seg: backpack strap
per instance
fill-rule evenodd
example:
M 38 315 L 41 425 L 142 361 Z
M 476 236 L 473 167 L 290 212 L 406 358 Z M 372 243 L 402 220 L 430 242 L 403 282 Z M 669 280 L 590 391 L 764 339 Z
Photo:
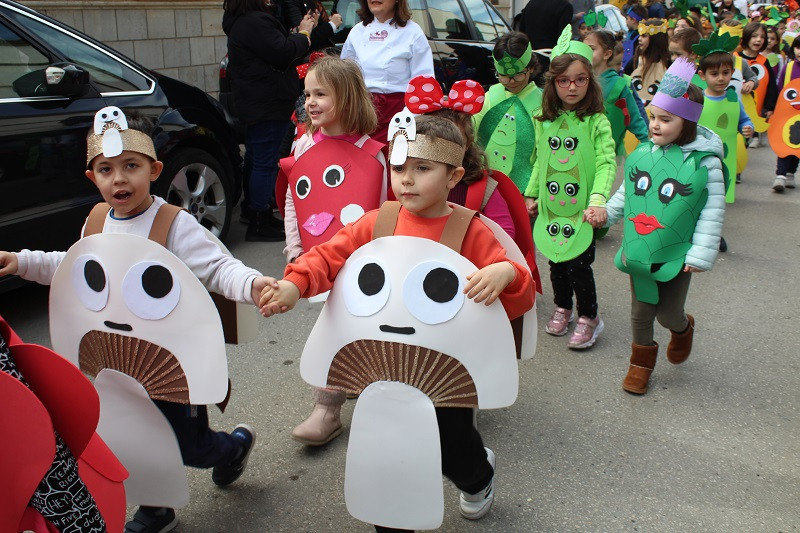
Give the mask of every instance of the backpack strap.
M 480 179 L 472 183 L 467 186 L 466 197 L 464 207 L 476 210 L 482 210 L 488 198 L 487 193 L 488 183 L 488 173 L 485 169 Z
M 165 203 L 159 207 L 152 224 L 148 238 L 166 248 L 166 241 L 171 226 L 178 213 L 184 209 L 168 203 Z
M 480 208 L 480 211 L 483 211 L 489 200 L 491 196 L 497 188 L 498 184 L 497 180 L 491 177 L 487 179 L 486 187 Z
M 384 148 L 385 144 L 380 142 L 373 139 L 367 135 L 362 136 L 354 145 L 362 149 L 366 152 L 373 157 L 377 157 L 377 154 Z
M 84 237 L 96 234 L 102 233 L 106 217 L 111 208 L 109 204 L 105 202 L 100 202 L 94 206 L 87 217 L 84 230 Z
M 453 210 L 446 223 L 439 242 L 460 254 L 463 241 L 469 226 L 473 218 L 477 216 L 478 212 L 455 204 L 449 204 Z
M 381 205 L 373 230 L 373 240 L 379 238 L 394 235 L 401 205 L 398 201 L 386 201 Z

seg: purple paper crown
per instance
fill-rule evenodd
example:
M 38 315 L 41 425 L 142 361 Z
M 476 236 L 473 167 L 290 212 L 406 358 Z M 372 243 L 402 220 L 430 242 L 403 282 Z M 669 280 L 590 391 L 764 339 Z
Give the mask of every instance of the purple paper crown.
M 698 122 L 703 108 L 702 104 L 692 101 L 688 97 L 687 91 L 695 72 L 695 67 L 693 63 L 685 58 L 681 57 L 676 59 L 663 76 L 657 92 L 650 104 L 692 122 Z

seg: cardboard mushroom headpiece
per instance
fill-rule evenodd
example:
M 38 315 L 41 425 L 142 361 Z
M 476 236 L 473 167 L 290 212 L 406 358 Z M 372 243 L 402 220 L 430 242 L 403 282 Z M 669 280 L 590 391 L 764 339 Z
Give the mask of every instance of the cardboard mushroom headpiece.
M 98 111 L 95 115 L 93 127 L 93 133 L 87 136 L 87 168 L 95 157 L 102 154 L 106 157 L 116 157 L 124 151 L 132 151 L 140 153 L 156 161 L 157 158 L 153 142 L 149 135 L 137 130 L 130 129 L 124 114 L 118 107 L 108 106 Z

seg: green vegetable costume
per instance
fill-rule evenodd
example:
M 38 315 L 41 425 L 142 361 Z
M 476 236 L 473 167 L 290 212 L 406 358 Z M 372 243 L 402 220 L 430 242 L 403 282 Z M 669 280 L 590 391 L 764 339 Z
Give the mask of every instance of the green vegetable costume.
M 685 263 L 687 251 L 692 247 L 692 239 L 699 216 L 707 201 L 708 168 L 700 165 L 700 161 L 713 153 L 693 151 L 684 162 L 684 154 L 679 146 L 672 145 L 662 150 L 649 141 L 640 145 L 629 155 L 625 168 L 624 231 L 622 245 L 614 261 L 618 269 L 631 275 L 636 296 L 639 301 L 654 304 L 658 303 L 658 288 L 656 282 L 665 282 L 671 280 L 680 273 Z
M 588 248 L 593 238 L 593 227 L 583 221 L 583 212 L 589 205 L 603 207 L 608 196 L 616 173 L 615 148 L 609 121 L 604 114 L 591 115 L 581 121 L 573 111 L 565 111 L 553 121 L 535 121 L 537 149 L 530 182 L 523 195 L 539 199 L 539 214 L 534 225 L 534 240 L 538 249 L 550 260 L 557 263 L 574 259 Z
M 522 192 L 527 184 L 532 168 L 529 158 L 535 147 L 535 134 L 532 116 L 537 114 L 541 106 L 541 91 L 535 84 L 531 83 L 518 94 L 507 92 L 502 84 L 495 84 L 488 90 L 482 111 L 473 117 L 477 131 L 477 143 L 486 150 L 489 167 L 500 171 L 509 176 Z
M 535 147 L 535 135 L 532 117 L 537 114 L 541 106 L 541 91 L 535 84 L 530 83 L 516 95 L 508 91 L 499 83 L 492 86 L 487 92 L 482 110 L 473 117 L 478 143 L 487 152 L 488 166 L 509 176 L 522 193 L 527 184 L 531 171 L 530 157 Z M 532 50 L 529 42 L 524 52 L 518 59 L 506 52 L 500 60 L 493 58 L 496 71 L 499 75 L 511 77 L 518 75 L 527 69 L 532 57 Z
M 588 206 L 604 207 L 616 174 L 615 145 L 609 121 L 603 113 L 593 114 L 580 119 L 575 112 L 562 110 L 555 120 L 535 121 L 536 151 L 531 176 L 523 196 L 538 199 L 538 214 L 534 226 L 533 235 L 536 246 L 551 262 L 560 263 L 575 259 L 593 243 L 593 227 L 583 221 L 583 212 Z M 593 51 L 584 43 L 571 40 L 571 28 L 568 24 L 564 29 L 552 51 L 552 58 L 565 54 L 573 54 L 583 57 L 591 67 Z
M 710 129 L 719 135 L 723 142 L 725 155 L 723 162 L 726 170 L 726 176 L 735 175 L 737 167 L 737 145 L 738 123 L 741 109 L 739 101 L 733 88 L 728 88 L 725 98 L 713 101 L 710 97 L 706 97 L 700 119 L 698 123 Z M 731 181 L 726 179 L 726 202 L 733 203 L 735 198 L 735 180 Z

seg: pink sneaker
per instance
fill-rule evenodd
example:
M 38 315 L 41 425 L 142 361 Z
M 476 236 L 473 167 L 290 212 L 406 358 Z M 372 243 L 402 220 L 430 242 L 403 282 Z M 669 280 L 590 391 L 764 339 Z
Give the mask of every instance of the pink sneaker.
M 563 336 L 567 331 L 569 323 L 573 321 L 573 314 L 572 310 L 559 307 L 556 307 L 552 315 L 545 328 L 547 333 L 556 336 Z
M 585 316 L 580 316 L 572 335 L 568 342 L 568 347 L 572 349 L 582 349 L 590 347 L 595 343 L 597 338 L 604 328 L 603 321 L 598 317 L 591 319 Z

